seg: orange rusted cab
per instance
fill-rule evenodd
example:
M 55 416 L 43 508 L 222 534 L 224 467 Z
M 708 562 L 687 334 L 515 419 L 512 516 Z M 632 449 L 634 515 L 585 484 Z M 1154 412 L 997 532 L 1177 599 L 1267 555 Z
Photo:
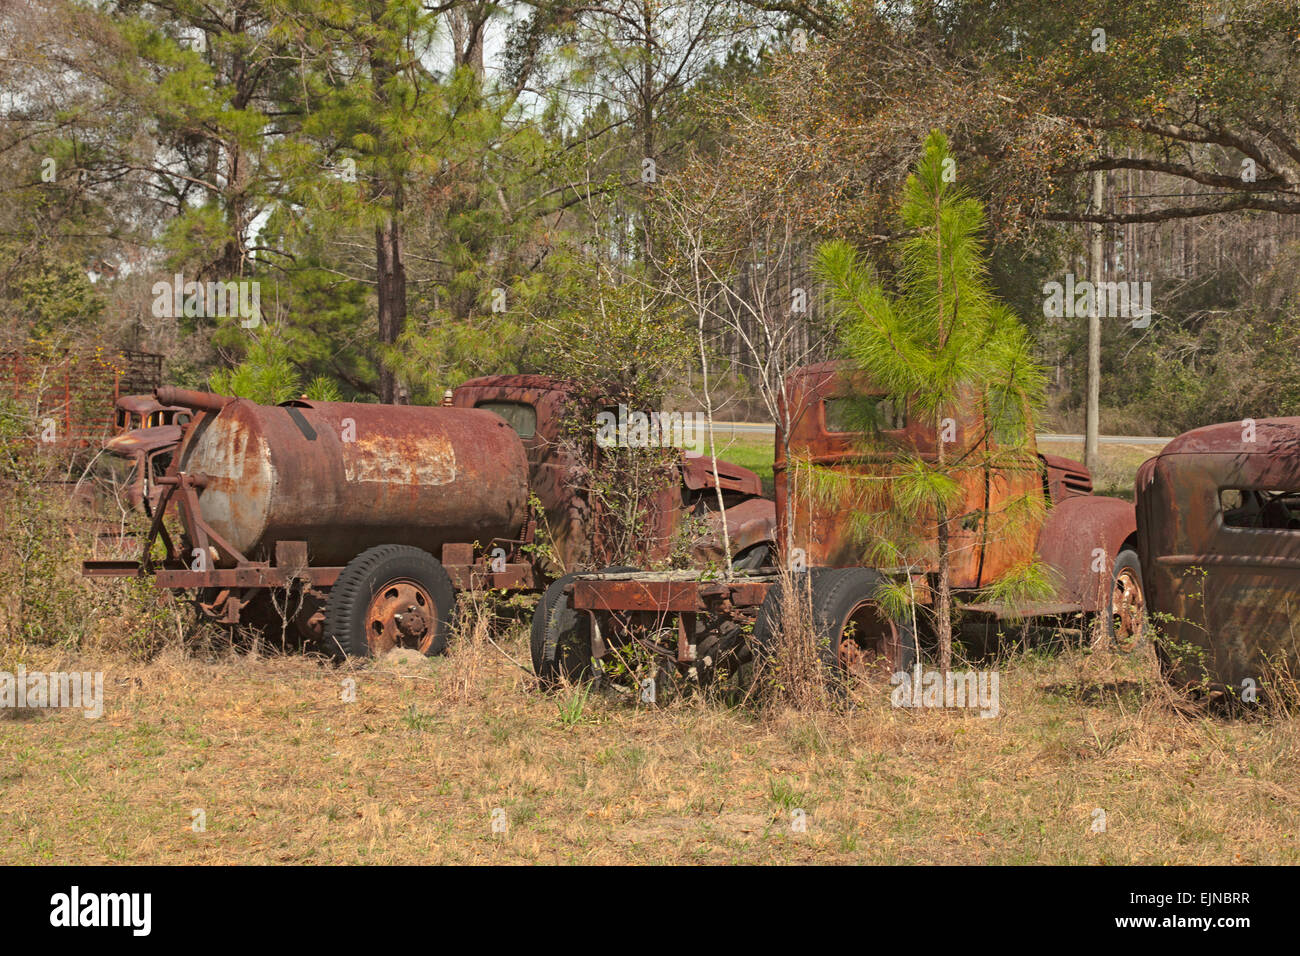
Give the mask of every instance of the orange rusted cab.
M 785 558 L 810 567 L 850 567 L 863 564 L 867 542 L 854 532 L 856 511 L 895 509 L 886 478 L 910 455 L 934 462 L 942 449 L 946 460 L 961 463 L 953 472 L 964 492 L 950 529 L 952 587 L 959 592 L 987 587 L 1012 568 L 1038 557 L 1055 572 L 1057 601 L 1027 609 L 1038 613 L 1103 612 L 1110 606 L 1117 557 L 1134 546 L 1136 525 L 1131 503 L 1092 494 L 1091 475 L 1081 463 L 1037 452 L 1032 430 L 1017 456 L 996 424 L 986 421 L 978 396 L 971 395 L 939 434 L 931 423 L 914 414 L 910 397 L 888 395 L 842 363 L 826 362 L 801 368 L 787 377 L 784 419 L 789 422 L 789 440 L 778 422 L 774 469 L 780 525 L 778 539 L 790 552 Z M 918 539 L 902 567 L 880 570 L 932 574 L 937 563 L 935 540 Z M 812 469 L 832 470 L 856 484 L 838 498 L 816 493 Z M 863 396 L 875 396 L 875 422 L 868 436 L 850 409 L 861 409 Z M 1039 498 L 1042 508 L 1023 510 L 1014 524 L 1005 516 L 1008 503 Z

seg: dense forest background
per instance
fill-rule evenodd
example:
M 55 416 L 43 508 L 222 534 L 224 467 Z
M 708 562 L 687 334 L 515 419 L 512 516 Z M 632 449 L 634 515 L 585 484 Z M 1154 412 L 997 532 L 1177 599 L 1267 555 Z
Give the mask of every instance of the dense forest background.
M 894 213 L 902 182 L 930 129 L 946 131 L 959 158 L 952 174 L 987 205 L 994 285 L 1032 330 L 1052 384 L 1051 426 L 1080 431 L 1085 386 L 1087 318 L 1045 315 L 1045 283 L 1088 278 L 1088 227 L 1103 224 L 1106 281 L 1150 284 L 1151 321 L 1103 321 L 1102 431 L 1168 435 L 1214 420 L 1300 413 L 1300 11 L 1298 2 L 962 0 L 597 0 L 533 3 L 478 0 L 0 0 L 0 348 L 134 348 L 164 353 L 169 381 L 277 400 L 299 392 L 367 401 L 438 402 L 444 389 L 476 374 L 533 370 L 580 377 L 636 395 L 693 402 L 698 386 L 697 326 L 729 400 L 724 417 L 765 416 L 754 383 L 774 367 L 827 356 L 836 339 L 810 264 L 820 241 L 847 238 L 890 276 L 898 247 Z M 258 319 L 161 305 L 156 286 L 188 282 L 257 283 Z M 1104 172 L 1103 203 L 1092 202 L 1093 172 Z

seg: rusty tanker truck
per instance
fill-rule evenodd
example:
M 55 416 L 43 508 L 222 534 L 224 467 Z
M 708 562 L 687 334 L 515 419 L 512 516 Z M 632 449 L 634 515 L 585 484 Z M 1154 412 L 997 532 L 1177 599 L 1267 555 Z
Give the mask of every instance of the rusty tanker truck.
M 534 375 L 472 382 L 446 405 L 430 407 L 294 400 L 276 406 L 166 386 L 155 391 L 159 404 L 193 410 L 168 471 L 153 482 L 160 491 L 140 561 L 85 561 L 83 571 L 90 576 L 153 575 L 158 587 L 191 593 L 202 615 L 221 623 L 274 627 L 277 622 L 337 657 L 378 655 L 401 646 L 432 654 L 445 649 L 459 591 L 540 589 L 558 572 L 590 558 L 578 468 L 540 480 L 566 458 L 556 453 L 558 423 L 569 388 Z M 702 515 L 706 527 L 721 519 L 708 511 L 710 481 L 698 482 L 698 466 L 681 460 L 682 486 L 668 488 L 646 501 L 650 556 L 664 557 L 688 514 Z M 758 495 L 758 478 L 721 461 L 716 470 L 722 482 L 740 483 L 726 494 L 728 507 L 740 506 L 759 539 L 772 539 L 775 508 Z M 538 514 L 564 516 L 568 533 L 544 557 L 538 546 Z M 174 512 L 183 528 L 176 540 L 165 519 Z M 534 484 L 541 508 L 529 508 Z M 501 417 L 509 403 L 520 413 Z M 697 545 L 708 551 L 707 534 Z

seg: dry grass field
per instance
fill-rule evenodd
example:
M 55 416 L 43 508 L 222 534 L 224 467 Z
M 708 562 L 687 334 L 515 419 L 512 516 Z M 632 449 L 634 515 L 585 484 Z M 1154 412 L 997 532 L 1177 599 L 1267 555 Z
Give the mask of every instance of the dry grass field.
M 636 707 L 575 691 L 544 694 L 515 662 L 526 655 L 525 635 L 517 625 L 502 642 L 466 636 L 441 660 L 404 656 L 348 671 L 302 656 L 227 652 L 205 660 L 170 649 L 146 664 L 117 657 L 31 660 L 27 664 L 105 670 L 106 712 L 96 721 L 71 711 L 9 711 L 0 722 L 0 863 L 17 863 L 1259 863 L 1300 863 L 1300 774 L 1297 722 L 1280 714 L 1233 720 L 1187 711 L 1156 679 L 1149 659 L 1120 660 L 1080 650 L 1021 654 L 1001 662 L 1000 716 L 893 708 L 886 687 L 864 688 L 855 703 L 812 713 L 759 713 L 685 699 L 666 707 Z M 355 680 L 356 702 L 342 700 L 347 678 Z

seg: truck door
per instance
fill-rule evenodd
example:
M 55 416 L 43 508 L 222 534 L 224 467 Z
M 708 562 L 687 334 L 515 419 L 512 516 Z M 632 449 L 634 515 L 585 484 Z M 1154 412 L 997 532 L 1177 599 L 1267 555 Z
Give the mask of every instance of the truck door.
M 1216 514 L 1207 530 L 1207 541 L 1196 550 L 1183 570 L 1194 579 L 1183 583 L 1184 589 L 1203 584 L 1205 629 L 1210 636 L 1210 670 L 1239 691 L 1245 677 L 1259 681 L 1270 662 L 1297 661 L 1297 633 L 1300 628 L 1300 481 L 1293 479 L 1283 485 L 1275 481 L 1232 481 L 1217 489 Z
M 980 524 L 980 551 L 978 582 L 980 587 L 988 586 L 1011 569 L 1032 559 L 1042 523 L 1042 511 L 1029 507 L 1032 500 L 1043 501 L 1043 482 L 1034 435 L 1031 428 L 1024 441 L 1017 443 L 1020 424 L 986 410 L 986 419 L 989 423 L 983 451 L 985 487 L 984 517 Z

